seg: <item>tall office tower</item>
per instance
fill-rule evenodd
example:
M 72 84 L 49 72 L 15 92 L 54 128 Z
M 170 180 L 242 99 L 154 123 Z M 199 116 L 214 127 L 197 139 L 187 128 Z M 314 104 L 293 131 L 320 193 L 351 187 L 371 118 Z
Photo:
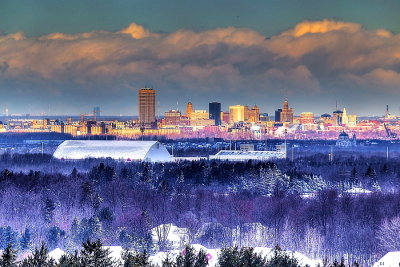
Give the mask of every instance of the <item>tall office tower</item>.
M 342 118 L 343 112 L 341 110 L 337 110 L 333 112 L 332 121 L 333 126 L 338 126 L 342 125 Z
M 221 120 L 220 116 L 221 112 L 221 103 L 215 102 L 211 102 L 213 103 L 209 103 L 209 119 L 211 119 L 215 121 L 215 125 L 219 125 L 221 124 Z
M 188 102 L 186 105 L 186 115 L 190 120 L 193 112 L 193 106 L 191 102 Z
M 229 122 L 232 123 L 241 122 L 245 121 L 245 106 L 240 105 L 237 105 L 233 106 L 229 106 Z
M 282 110 L 280 113 L 280 122 L 286 122 L 293 123 L 293 109 L 288 107 L 290 106 L 289 105 L 287 99 L 284 100 Z
M 259 109 L 255 104 L 255 106 L 248 109 L 248 116 L 247 120 L 250 122 L 258 122 L 260 119 L 260 114 Z
M 275 112 L 275 122 L 281 122 L 281 115 L 280 115 L 282 111 L 282 109 L 277 109 Z
M 152 88 L 142 88 L 138 90 L 138 101 L 139 117 L 139 121 L 140 123 L 148 126 L 155 123 L 156 122 L 155 113 L 155 90 Z
M 347 125 L 348 123 L 349 122 L 347 113 L 346 108 L 343 108 L 342 117 L 342 124 Z

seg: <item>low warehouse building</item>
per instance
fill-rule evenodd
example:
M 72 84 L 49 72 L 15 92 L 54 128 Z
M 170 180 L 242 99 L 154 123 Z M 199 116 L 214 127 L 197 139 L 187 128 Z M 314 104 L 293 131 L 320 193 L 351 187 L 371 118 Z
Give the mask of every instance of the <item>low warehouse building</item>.
M 52 156 L 59 159 L 78 160 L 89 158 L 110 158 L 118 160 L 122 160 L 131 161 L 136 160 L 154 162 L 169 162 L 173 161 L 173 158 L 167 150 L 164 145 L 163 145 L 157 141 L 114 141 L 92 140 L 68 140 L 60 144 Z
M 267 161 L 273 159 L 282 159 L 286 158 L 286 154 L 284 152 L 270 151 L 251 151 L 229 150 L 222 150 L 217 153 L 218 154 L 212 155 L 210 155 L 210 159 L 226 160 L 231 161 L 245 161 L 250 160 Z

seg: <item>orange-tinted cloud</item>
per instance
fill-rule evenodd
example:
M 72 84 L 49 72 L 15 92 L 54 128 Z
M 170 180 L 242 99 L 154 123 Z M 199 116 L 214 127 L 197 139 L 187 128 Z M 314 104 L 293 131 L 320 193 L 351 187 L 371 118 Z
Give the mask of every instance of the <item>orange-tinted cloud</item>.
M 151 36 L 155 36 L 155 34 L 146 29 L 142 26 L 135 23 L 131 23 L 125 28 L 117 32 L 119 33 L 126 34 L 130 35 L 133 39 L 138 39 L 145 38 Z
M 325 19 L 321 21 L 304 21 L 297 24 L 294 28 L 284 32 L 280 35 L 288 35 L 298 37 L 308 34 L 322 34 L 333 31 L 337 31 L 353 33 L 361 30 L 361 25 L 356 23 L 329 20 Z

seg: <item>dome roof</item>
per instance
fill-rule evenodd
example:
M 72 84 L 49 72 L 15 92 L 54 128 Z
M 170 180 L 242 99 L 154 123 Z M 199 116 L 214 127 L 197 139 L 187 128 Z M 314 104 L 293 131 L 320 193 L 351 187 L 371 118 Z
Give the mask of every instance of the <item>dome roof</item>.
M 343 131 L 339 134 L 339 137 L 348 137 L 349 135 Z
M 110 158 L 120 160 L 125 160 L 129 161 L 134 160 L 139 160 L 155 162 L 165 162 L 172 161 L 173 159 L 165 147 L 157 141 L 115 141 L 93 140 L 68 140 L 60 144 L 53 155 L 55 158 L 77 160 L 89 158 Z

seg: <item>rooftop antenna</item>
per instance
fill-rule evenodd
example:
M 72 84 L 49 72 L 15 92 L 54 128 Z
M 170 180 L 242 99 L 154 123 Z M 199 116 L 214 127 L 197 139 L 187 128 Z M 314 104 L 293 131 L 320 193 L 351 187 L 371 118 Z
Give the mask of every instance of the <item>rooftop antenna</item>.
M 389 114 L 389 105 L 386 105 L 386 116 L 390 115 Z
M 335 104 L 336 110 L 338 110 L 338 103 L 337 99 Z

